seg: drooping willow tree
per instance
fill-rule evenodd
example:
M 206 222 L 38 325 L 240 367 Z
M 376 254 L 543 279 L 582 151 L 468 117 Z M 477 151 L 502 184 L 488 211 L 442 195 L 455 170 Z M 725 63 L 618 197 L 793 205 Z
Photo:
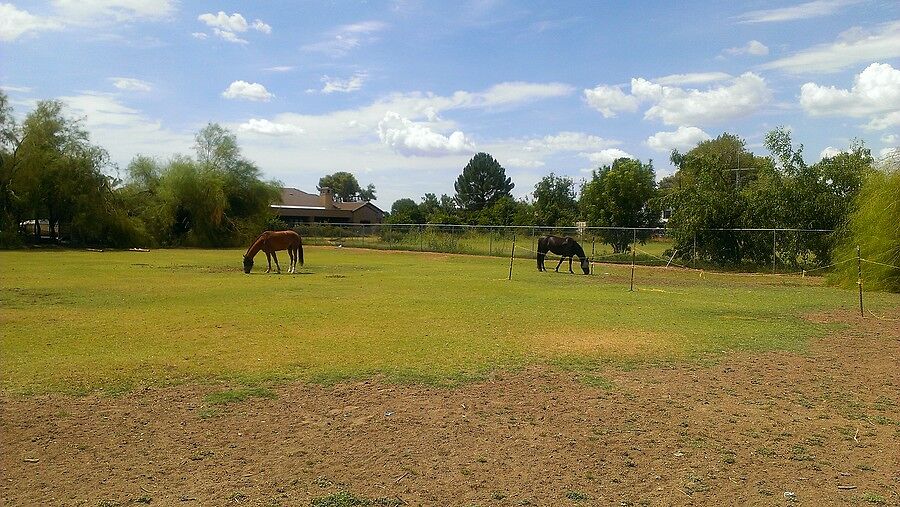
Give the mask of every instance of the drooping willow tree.
M 858 246 L 862 260 L 863 285 L 868 290 L 883 290 L 900 293 L 900 148 L 879 161 L 876 170 L 870 172 L 864 181 L 842 238 L 835 250 L 834 259 L 838 261 L 856 258 Z M 846 286 L 856 285 L 858 272 L 855 260 L 838 265 L 831 278 L 833 282 Z

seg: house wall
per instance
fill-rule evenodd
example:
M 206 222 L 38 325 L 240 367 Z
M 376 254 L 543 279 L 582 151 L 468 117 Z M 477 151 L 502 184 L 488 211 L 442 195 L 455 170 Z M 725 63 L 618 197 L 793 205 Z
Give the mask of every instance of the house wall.
M 364 206 L 353 212 L 352 222 L 357 223 L 381 223 L 383 220 L 383 214 L 379 212 L 371 206 Z

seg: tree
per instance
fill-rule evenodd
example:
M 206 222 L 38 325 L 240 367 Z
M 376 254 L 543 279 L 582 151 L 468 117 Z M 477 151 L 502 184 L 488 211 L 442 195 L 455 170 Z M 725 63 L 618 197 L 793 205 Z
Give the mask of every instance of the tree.
M 515 187 L 510 178 L 506 177 L 505 170 L 493 157 L 486 153 L 477 153 L 463 169 L 462 173 L 455 182 L 456 200 L 463 209 L 470 212 L 476 212 L 481 210 L 493 203 L 498 199 L 504 196 L 511 196 L 510 191 Z
M 543 178 L 536 184 L 533 192 L 535 220 L 537 224 L 549 226 L 569 226 L 573 225 L 578 214 L 578 207 L 574 181 L 567 177 L 558 177 L 553 173 Z
M 221 170 L 229 170 L 242 159 L 236 137 L 233 133 L 216 123 L 210 123 L 195 135 L 195 150 L 198 162 L 202 165 Z
M 422 223 L 422 216 L 418 205 L 411 198 L 402 198 L 393 203 L 390 214 L 388 218 L 388 222 L 394 224 L 415 224 Z
M 13 182 L 21 165 L 21 158 L 17 156 L 22 140 L 21 130 L 14 117 L 6 95 L 0 88 L 0 246 L 9 246 L 18 244 L 19 240 L 17 236 L 19 210 L 21 203 L 13 188 Z
M 780 196 L 768 191 L 769 197 L 788 204 L 782 207 L 778 215 L 779 226 L 802 229 L 837 230 L 844 226 L 851 211 L 853 200 L 859 191 L 864 177 L 870 171 L 874 161 L 870 152 L 860 140 L 853 140 L 849 151 L 825 158 L 811 167 L 806 164 L 802 156 L 803 146 L 793 147 L 790 131 L 781 126 L 767 133 L 765 143 L 778 165 L 780 173 Z M 823 233 L 800 233 L 792 235 L 785 235 L 778 244 L 779 259 L 790 264 L 815 261 L 820 264 L 828 264 L 836 235 Z M 761 209 L 772 208 L 772 202 L 763 202 L 759 203 Z
M 717 138 L 700 142 L 697 146 L 684 154 L 674 151 L 671 159 L 676 166 L 675 183 L 658 202 L 660 206 L 670 207 L 674 211 L 667 225 L 674 240 L 674 247 L 679 256 L 700 259 L 716 263 L 736 263 L 749 259 L 761 264 L 772 261 L 771 239 L 759 234 L 743 234 L 719 229 L 728 229 L 746 227 L 774 227 L 783 213 L 783 202 L 779 197 L 780 178 L 769 159 L 756 156 L 746 150 L 743 140 L 732 134 L 724 133 Z M 765 202 L 765 209 L 759 206 Z
M 320 178 L 318 188 L 330 188 L 337 200 L 342 202 L 359 201 L 368 201 L 375 200 L 375 188 L 373 184 L 369 184 L 365 189 L 362 188 L 353 174 L 344 171 L 340 171 Z
M 846 225 L 843 229 L 841 240 L 835 248 L 834 258 L 839 261 L 855 258 L 859 246 L 861 258 L 868 260 L 862 267 L 864 286 L 870 290 L 885 290 L 900 293 L 900 226 L 900 155 L 882 160 L 876 170 L 867 171 Z M 857 262 L 844 262 L 836 267 L 831 280 L 847 287 L 855 287 L 858 274 Z
M 637 160 L 628 158 L 619 158 L 611 164 L 592 171 L 591 179 L 583 186 L 579 205 L 583 215 L 591 226 L 645 228 L 658 226 L 659 218 L 659 211 L 652 201 L 656 194 L 655 172 L 651 163 L 644 164 Z M 635 235 L 632 231 L 605 230 L 600 235 L 603 241 L 611 245 L 616 253 L 626 252 Z M 637 231 L 637 237 L 643 244 L 650 235 L 650 230 Z
M 64 103 L 57 101 L 40 101 L 23 122 L 21 139 L 16 157 L 17 169 L 10 184 L 12 192 L 19 197 L 19 211 L 36 220 L 48 219 L 51 237 L 58 239 L 60 223 L 68 225 L 70 239 L 76 243 L 96 243 L 119 244 L 127 243 L 132 232 L 126 216 L 122 216 L 112 192 L 113 180 L 102 171 L 109 166 L 108 154 L 101 147 L 91 144 L 87 131 L 83 128 L 80 120 L 74 120 L 64 116 Z
M 271 218 L 270 204 L 279 200 L 281 185 L 277 182 L 263 180 L 260 170 L 250 161 L 244 158 L 233 134 L 217 124 L 210 124 L 196 135 L 196 160 L 186 157 L 175 157 L 164 165 L 146 157 L 136 157 L 128 167 L 129 181 L 120 191 L 132 214 L 139 217 L 159 245 L 227 246 L 239 244 L 258 234 Z

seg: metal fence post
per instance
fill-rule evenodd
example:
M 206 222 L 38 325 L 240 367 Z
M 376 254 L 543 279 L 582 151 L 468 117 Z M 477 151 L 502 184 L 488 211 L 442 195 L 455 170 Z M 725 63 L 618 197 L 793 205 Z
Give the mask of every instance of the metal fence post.
M 859 292 L 859 296 L 860 316 L 864 318 L 863 307 L 863 291 L 861 271 L 861 261 L 860 248 L 861 247 L 857 246 L 857 254 L 858 276 L 858 281 L 857 281 Z
M 510 264 L 508 279 L 508 280 L 512 280 L 511 279 L 513 268 L 513 264 L 515 252 L 516 236 L 515 232 L 514 232 L 511 251 Z
M 634 291 L 634 272 L 635 266 L 636 244 L 636 229 L 633 229 L 632 257 L 631 272 L 631 280 L 630 291 Z
M 776 261 L 777 257 L 776 248 L 776 233 L 777 229 L 773 229 L 773 258 L 772 273 L 775 274 L 776 272 Z

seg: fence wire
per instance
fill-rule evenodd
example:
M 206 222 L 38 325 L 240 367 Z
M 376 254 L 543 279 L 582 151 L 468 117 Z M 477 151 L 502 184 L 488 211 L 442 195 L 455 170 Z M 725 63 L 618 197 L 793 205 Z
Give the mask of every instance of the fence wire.
M 632 249 L 635 249 L 635 263 L 643 265 L 672 265 L 694 269 L 726 267 L 731 271 L 786 273 L 817 271 L 830 264 L 830 236 L 833 231 L 820 229 L 755 228 L 751 229 L 703 229 L 687 233 L 667 228 L 506 226 L 439 224 L 345 224 L 312 223 L 296 225 L 295 229 L 307 244 L 383 249 L 465 254 L 505 257 L 510 255 L 513 237 L 517 237 L 517 245 L 524 250 L 515 256 L 522 258 L 536 258 L 537 238 L 548 235 L 569 236 L 577 239 L 590 259 L 613 263 L 632 263 Z

